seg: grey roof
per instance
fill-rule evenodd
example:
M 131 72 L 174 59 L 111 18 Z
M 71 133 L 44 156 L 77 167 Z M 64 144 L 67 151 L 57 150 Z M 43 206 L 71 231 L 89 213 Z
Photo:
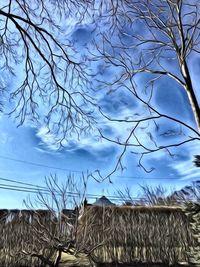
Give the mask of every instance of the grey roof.
M 109 200 L 109 199 L 104 196 L 102 196 L 102 197 L 96 200 L 92 205 L 97 206 L 114 206 L 116 205 Z

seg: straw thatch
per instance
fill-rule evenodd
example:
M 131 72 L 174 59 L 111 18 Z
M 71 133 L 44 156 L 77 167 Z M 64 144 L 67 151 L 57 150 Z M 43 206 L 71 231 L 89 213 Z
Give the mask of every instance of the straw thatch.
M 38 238 L 32 228 L 37 226 L 42 235 L 44 226 L 52 232 L 53 232 L 53 224 L 51 220 L 50 221 L 51 216 L 48 210 L 0 210 L 0 228 L 1 232 L 0 255 L 0 266 L 4 267 L 19 266 L 41 266 L 41 261 L 36 257 L 26 256 L 21 253 L 24 249 L 29 252 L 33 251 L 37 252 L 44 251 L 42 245 L 38 240 Z M 38 225 L 41 225 L 41 229 L 39 229 Z M 49 254 L 48 250 L 46 253 Z
M 86 208 L 84 215 L 83 215 L 79 224 L 79 235 L 80 239 L 89 235 L 87 247 L 92 247 L 96 244 L 103 244 L 93 252 L 93 256 L 97 261 L 106 263 L 111 262 L 131 263 L 138 262 L 177 264 L 179 262 L 187 262 L 188 258 L 187 251 L 190 246 L 195 245 L 190 233 L 189 224 L 185 215 L 181 209 L 177 207 L 168 207 L 164 206 L 154 207 L 146 207 L 142 206 L 130 207 L 103 207 L 91 206 Z M 86 233 L 87 225 L 93 225 L 89 228 L 89 232 Z
M 106 207 L 86 206 L 83 214 L 79 217 L 77 233 L 73 233 L 78 238 L 77 243 L 77 249 L 81 251 L 85 249 L 92 251 L 91 256 L 95 261 L 103 263 L 115 262 L 128 263 L 139 262 L 175 264 L 179 262 L 188 262 L 187 249 L 194 245 L 186 216 L 180 208 L 172 207 L 113 207 Z M 35 226 L 38 230 L 38 234 L 48 238 L 48 233 L 53 236 L 58 237 L 66 236 L 70 237 L 68 230 L 70 232 L 69 223 L 77 223 L 78 211 L 62 210 L 61 214 L 54 214 L 47 210 L 0 210 L 0 229 L 1 233 L 0 246 L 0 266 L 8 267 L 22 265 L 31 267 L 40 266 L 41 262 L 39 259 L 29 256 L 23 257 L 19 257 L 21 250 L 41 252 L 53 256 L 52 251 L 44 250 L 44 244 L 40 243 L 37 234 L 32 230 Z M 48 241 L 52 243 L 50 235 Z

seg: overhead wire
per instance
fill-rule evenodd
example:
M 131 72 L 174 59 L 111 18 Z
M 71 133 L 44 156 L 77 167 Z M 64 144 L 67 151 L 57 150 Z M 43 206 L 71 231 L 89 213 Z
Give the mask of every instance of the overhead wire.
M 21 185 L 21 186 L 6 184 L 0 184 L 0 189 L 16 191 L 24 192 L 29 193 L 36 193 L 40 192 L 46 194 L 49 192 L 47 187 L 43 186 L 36 185 L 31 183 L 28 183 L 17 180 L 10 179 L 2 177 L 0 177 L 0 180 Z M 28 164 L 40 167 L 43 167 L 52 169 L 66 171 L 72 173 L 85 173 L 82 171 L 65 168 L 63 168 L 42 164 L 33 162 L 14 158 L 0 155 L 0 158 L 17 162 L 25 164 Z M 136 179 L 140 180 L 143 179 L 150 180 L 150 179 L 154 180 L 159 179 L 159 180 L 166 179 L 176 179 L 172 177 L 165 178 L 163 177 L 143 177 L 133 176 L 113 175 L 112 177 L 131 179 Z M 87 193 L 86 196 L 90 199 L 96 199 L 101 197 L 102 195 L 95 194 L 91 194 Z M 123 200 L 125 199 L 119 196 L 107 195 L 108 198 L 115 201 L 119 200 Z M 68 191 L 70 192 L 66 192 L 69 196 L 74 197 L 78 197 L 81 195 L 77 192 L 72 192 Z M 141 198 L 131 198 L 134 200 L 141 200 Z
M 29 183 L 27 183 L 15 180 L 11 179 L 7 179 L 7 178 L 0 177 L 0 180 L 10 182 L 19 184 L 26 185 L 33 187 L 37 187 L 42 189 L 46 189 L 46 187 L 36 185 Z
M 40 167 L 42 167 L 57 170 L 66 171 L 72 173 L 81 173 L 79 174 L 85 173 L 84 171 L 71 169 L 67 168 L 64 168 L 42 164 L 34 162 L 23 160 L 18 159 L 10 157 L 0 155 L 0 158 L 7 160 L 10 160 L 16 162 L 32 165 Z M 147 180 L 174 180 L 177 178 L 175 177 L 147 177 L 135 176 L 117 175 L 112 175 L 113 178 L 131 179 L 135 179 L 142 180 L 140 179 Z
M 0 155 L 0 158 L 13 161 L 26 164 L 32 165 L 36 166 L 41 167 L 52 169 L 65 171 L 69 172 L 73 172 L 82 173 L 82 171 L 78 170 L 73 170 L 65 168 L 58 167 L 46 165 L 44 164 L 34 162 L 23 160 L 18 159 L 5 156 Z
M 35 191 L 29 190 L 17 189 L 4 186 L 6 187 L 4 187 L 0 186 L 0 189 L 8 190 L 17 191 L 29 193 L 38 193 Z
M 5 184 L 0 183 L 0 189 L 4 189 L 18 191 L 35 193 L 39 193 L 39 192 L 48 194 L 50 192 L 47 187 L 42 187 L 34 185 L 29 183 L 25 183 L 18 181 L 4 178 L 0 177 L 0 180 L 12 182 L 25 185 L 29 185 L 32 187 L 24 186 L 20 186 L 8 184 L 4 183 Z M 79 197 L 81 193 L 77 192 L 68 191 L 65 193 L 69 195 L 67 196 L 75 197 Z M 103 195 L 96 194 L 86 193 L 86 196 L 89 198 L 94 199 L 99 198 Z M 119 200 L 123 199 L 119 196 L 109 195 L 106 196 L 113 200 Z
M 0 189 L 15 191 L 19 192 L 32 193 L 38 194 L 40 192 L 42 194 L 50 194 L 50 192 L 46 191 L 37 191 L 33 189 L 29 189 L 24 187 L 22 187 L 12 186 L 5 184 L 6 185 L 0 184 Z M 107 195 L 107 198 L 108 196 L 109 200 L 118 201 L 122 201 L 125 199 L 119 196 L 111 196 Z M 74 197 L 72 198 L 80 197 L 80 194 L 78 193 L 71 192 L 67 192 L 68 197 Z M 97 199 L 97 196 L 100 197 L 102 196 L 100 195 L 87 194 L 86 192 L 86 197 L 89 199 Z M 142 200 L 139 198 L 131 198 L 134 200 Z M 59 193 L 54 194 L 57 195 L 59 195 Z

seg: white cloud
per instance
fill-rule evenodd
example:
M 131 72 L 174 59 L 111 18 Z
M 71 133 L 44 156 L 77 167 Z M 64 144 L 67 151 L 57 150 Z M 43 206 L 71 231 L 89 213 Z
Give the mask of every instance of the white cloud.
M 84 149 L 93 154 L 95 154 L 101 151 L 108 149 L 113 146 L 111 144 L 102 140 L 95 133 L 92 135 L 81 135 L 79 140 L 76 139 L 72 137 L 68 137 L 68 138 L 62 141 L 62 144 L 65 149 L 69 151 L 75 151 L 79 149 Z M 59 138 L 59 137 L 53 134 L 49 133 L 48 129 L 44 126 L 40 128 L 39 129 L 36 135 L 41 139 L 40 145 L 46 146 L 46 148 L 53 152 L 58 151 L 60 147 Z M 45 152 L 45 149 L 37 148 L 40 152 Z

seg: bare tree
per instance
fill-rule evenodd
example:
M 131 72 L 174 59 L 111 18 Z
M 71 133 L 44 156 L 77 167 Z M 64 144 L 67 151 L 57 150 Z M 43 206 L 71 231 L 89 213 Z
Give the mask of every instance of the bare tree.
M 191 57 L 199 55 L 200 9 L 199 1 L 175 0 L 109 1 L 65 0 L 47 1 L 5 0 L 0 7 L 0 22 L 1 72 L 18 75 L 18 86 L 12 89 L 9 94 L 15 103 L 12 112 L 21 124 L 28 118 L 35 120 L 45 119 L 47 130 L 55 134 L 55 142 L 61 145 L 65 144 L 67 136 L 75 134 L 78 138 L 81 133 L 89 131 L 97 126 L 101 137 L 121 148 L 121 152 L 113 170 L 108 177 L 119 168 L 123 169 L 122 159 L 128 150 L 140 156 L 138 165 L 148 172 L 154 170 L 145 168 L 143 161 L 144 156 L 160 151 L 164 151 L 173 157 L 173 148 L 195 141 L 200 141 L 200 112 L 194 84 L 191 72 Z M 186 92 L 190 106 L 194 116 L 194 124 L 183 120 L 181 114 L 177 117 L 160 110 L 154 100 L 154 93 L 160 81 L 168 81 L 174 87 L 181 88 Z M 132 114 L 117 116 L 107 113 L 101 103 L 94 99 L 94 91 L 98 90 L 99 86 L 106 89 L 106 93 L 111 94 L 121 90 L 127 91 L 137 103 L 137 107 Z M 83 55 L 76 50 L 69 36 L 69 31 L 72 21 L 78 26 L 86 20 L 90 20 L 94 27 L 95 42 L 91 42 L 87 52 Z M 128 128 L 126 137 L 122 134 L 114 136 L 107 135 L 100 125 L 96 124 L 97 115 L 93 113 L 97 107 L 99 112 L 98 116 L 103 116 L 108 126 L 112 127 L 112 122 L 118 124 L 118 129 Z M 109 79 L 101 78 L 100 71 L 95 72 L 89 63 L 103 60 L 106 68 L 112 69 L 114 74 L 110 75 Z M 4 92 L 6 85 L 3 78 L 0 89 Z M 171 124 L 172 128 L 166 129 L 165 124 Z M 23 71 L 18 73 L 18 65 Z M 169 137 L 161 140 L 160 136 Z M 172 141 L 171 137 L 176 137 Z
M 108 93 L 113 94 L 117 91 L 123 90 L 127 91 L 137 105 L 132 114 L 120 115 L 106 113 L 102 106 L 100 109 L 101 114 L 109 121 L 117 123 L 119 128 L 128 127 L 127 137 L 121 136 L 112 137 L 108 135 L 101 129 L 99 129 L 101 137 L 121 147 L 122 151 L 119 157 L 113 172 L 119 168 L 123 169 L 122 158 L 129 149 L 132 153 L 139 154 L 139 166 L 149 173 L 153 169 L 146 169 L 142 161 L 144 156 L 150 154 L 160 151 L 166 151 L 169 155 L 173 156 L 173 149 L 181 145 L 194 141 L 200 141 L 200 111 L 197 96 L 197 90 L 191 72 L 191 58 L 198 57 L 200 50 L 200 5 L 199 1 L 193 0 L 189 2 L 185 0 L 157 0 L 127 1 L 110 2 L 110 11 L 109 15 L 104 17 L 107 22 L 108 26 L 105 31 L 101 28 L 101 42 L 96 42 L 96 46 L 97 52 L 92 53 L 93 60 L 104 60 L 106 65 L 112 67 L 114 75 L 105 81 L 99 77 L 95 81 L 108 91 Z M 188 103 L 194 116 L 194 123 L 188 122 L 182 118 L 180 114 L 176 116 L 171 115 L 159 109 L 154 97 L 156 90 L 161 90 L 158 85 L 168 82 L 176 90 L 184 90 L 188 98 Z M 166 124 L 172 126 L 166 131 Z M 161 140 L 160 136 L 165 137 Z
M 18 241 L 15 249 L 11 245 L 8 255 L 16 259 L 15 265 L 20 264 L 25 260 L 27 264 L 35 260 L 44 266 L 58 267 L 61 261 L 63 253 L 68 253 L 64 255 L 72 255 L 77 259 L 83 260 L 92 264 L 94 263 L 92 255 L 92 252 L 102 244 L 96 244 L 91 247 L 88 244 L 89 233 L 93 226 L 92 223 L 92 218 L 90 218 L 90 224 L 86 224 L 84 227 L 84 232 L 78 231 L 79 221 L 84 211 L 84 202 L 86 190 L 86 180 L 83 176 L 79 185 L 72 176 L 69 176 L 65 183 L 61 184 L 59 183 L 57 178 L 53 176 L 46 178 L 46 189 L 40 190 L 34 200 L 29 199 L 24 202 L 29 210 L 25 210 L 21 213 L 26 214 L 17 222 L 19 232 L 14 224 L 12 234 L 13 232 Z M 19 228 L 21 224 L 23 224 L 23 228 Z M 14 223 L 11 219 L 11 224 Z M 10 235 L 7 238 L 9 241 Z M 18 244 L 20 240 L 20 246 Z

